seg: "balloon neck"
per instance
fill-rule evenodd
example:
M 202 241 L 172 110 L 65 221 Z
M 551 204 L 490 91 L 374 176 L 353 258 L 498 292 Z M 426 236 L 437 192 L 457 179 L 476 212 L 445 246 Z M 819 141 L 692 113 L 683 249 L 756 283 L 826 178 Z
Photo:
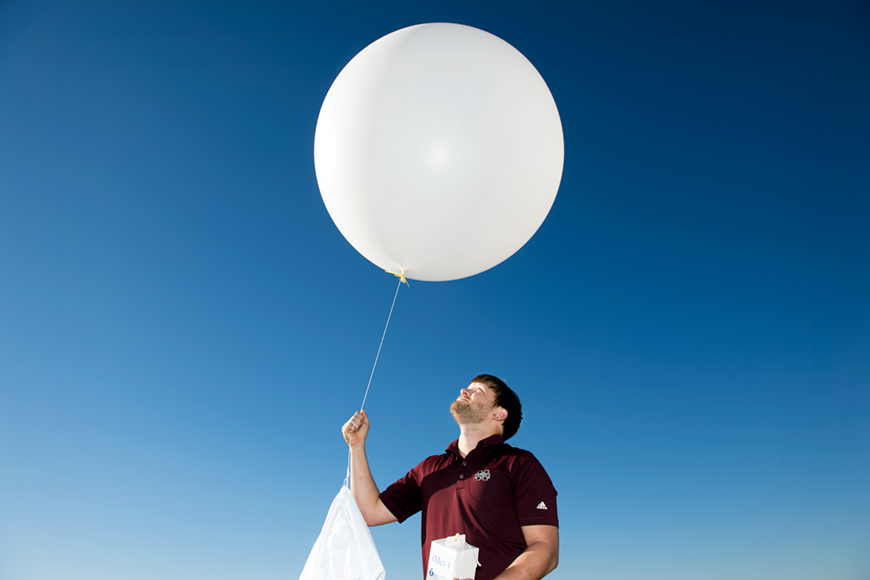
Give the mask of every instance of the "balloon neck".
M 400 282 L 405 284 L 409 287 L 410 286 L 407 280 L 405 275 L 406 271 L 403 267 L 400 273 L 398 273 L 390 271 L 384 271 L 387 273 L 392 274 L 400 279 Z

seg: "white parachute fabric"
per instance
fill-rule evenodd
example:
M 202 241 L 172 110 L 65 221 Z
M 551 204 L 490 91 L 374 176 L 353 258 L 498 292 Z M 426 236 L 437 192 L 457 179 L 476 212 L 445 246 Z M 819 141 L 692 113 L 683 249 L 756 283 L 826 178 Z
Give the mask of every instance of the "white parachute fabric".
M 385 571 L 381 562 L 373 539 L 356 502 L 347 486 L 343 485 L 332 503 L 320 534 L 314 545 L 299 580 L 385 580 Z

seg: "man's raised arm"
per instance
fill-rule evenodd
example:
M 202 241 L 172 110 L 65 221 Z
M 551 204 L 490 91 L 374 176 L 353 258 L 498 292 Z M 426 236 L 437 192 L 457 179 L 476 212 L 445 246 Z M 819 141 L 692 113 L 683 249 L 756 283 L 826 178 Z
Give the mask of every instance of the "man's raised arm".
M 379 491 L 371 474 L 366 455 L 365 442 L 369 428 L 369 420 L 364 410 L 356 413 L 342 428 L 342 433 L 350 448 L 351 458 L 351 491 L 368 526 L 375 526 L 393 522 L 397 519 L 382 502 L 379 497 Z

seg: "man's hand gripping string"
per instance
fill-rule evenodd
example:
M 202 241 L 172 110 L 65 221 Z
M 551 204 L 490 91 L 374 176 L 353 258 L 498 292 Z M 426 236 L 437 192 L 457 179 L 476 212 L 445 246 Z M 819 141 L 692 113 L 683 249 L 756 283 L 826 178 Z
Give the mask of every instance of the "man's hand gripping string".
M 369 429 L 369 422 L 368 417 L 363 409 L 353 415 L 351 419 L 346 422 L 342 429 L 342 433 L 345 440 L 351 448 L 357 448 L 364 445 Z

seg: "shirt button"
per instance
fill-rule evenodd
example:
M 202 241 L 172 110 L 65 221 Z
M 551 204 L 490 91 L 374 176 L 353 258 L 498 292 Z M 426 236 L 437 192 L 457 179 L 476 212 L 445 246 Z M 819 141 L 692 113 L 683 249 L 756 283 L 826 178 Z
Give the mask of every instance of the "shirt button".
M 466 466 L 466 462 L 464 460 L 462 463 L 463 466 Z
M 459 477 L 459 479 L 463 479 L 464 477 L 464 475 L 460 474 Z

